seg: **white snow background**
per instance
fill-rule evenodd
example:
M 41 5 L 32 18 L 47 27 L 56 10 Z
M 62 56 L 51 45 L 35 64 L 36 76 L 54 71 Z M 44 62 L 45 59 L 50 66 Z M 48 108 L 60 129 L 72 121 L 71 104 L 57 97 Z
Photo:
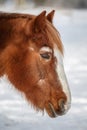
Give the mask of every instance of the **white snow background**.
M 59 31 L 60 32 L 64 47 L 65 56 L 64 57 L 64 61 L 65 69 L 69 84 L 72 95 L 72 104 L 71 108 L 67 114 L 63 116 L 55 118 L 50 118 L 46 113 L 44 114 L 35 112 L 31 106 L 26 102 L 22 95 L 18 92 L 6 81 L 5 76 L 1 78 L 0 79 L 0 130 L 25 130 L 23 129 L 30 130 L 87 130 L 87 10 L 60 10 L 56 9 L 56 12 L 54 18 L 54 24 Z M 34 14 L 39 14 L 42 10 L 46 9 L 48 12 L 52 9 L 44 7 L 46 8 L 40 7 L 42 8 L 31 8 L 24 10 L 19 10 L 15 12 L 18 12 Z M 0 7 L 1 12 L 2 11 L 7 11 L 14 12 L 16 11 L 12 9 L 14 8 L 9 8 L 9 6 L 5 6 L 7 7 Z

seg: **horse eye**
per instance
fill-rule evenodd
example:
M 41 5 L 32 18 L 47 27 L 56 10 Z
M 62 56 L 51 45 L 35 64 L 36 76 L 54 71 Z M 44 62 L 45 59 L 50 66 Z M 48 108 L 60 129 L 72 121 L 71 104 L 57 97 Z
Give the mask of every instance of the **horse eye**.
M 44 53 L 39 55 L 44 59 L 48 59 L 48 61 L 51 57 L 51 54 L 49 53 Z

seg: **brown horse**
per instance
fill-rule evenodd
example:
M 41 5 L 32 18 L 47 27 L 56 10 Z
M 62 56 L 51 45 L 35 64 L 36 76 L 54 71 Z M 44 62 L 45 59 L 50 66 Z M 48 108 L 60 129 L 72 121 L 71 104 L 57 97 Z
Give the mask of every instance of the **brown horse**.
M 70 107 L 71 101 L 70 91 L 69 90 L 68 85 L 64 71 L 63 64 L 63 48 L 59 33 L 58 32 L 53 25 L 52 22 L 54 14 L 54 10 L 51 12 L 46 16 L 46 11 L 44 11 L 40 14 L 38 16 L 26 14 L 6 13 L 1 12 L 0 15 L 0 76 L 6 75 L 9 81 L 13 84 L 16 89 L 25 94 L 25 96 L 28 102 L 29 102 L 33 105 L 36 110 L 41 110 L 44 111 L 45 109 L 50 117 L 55 117 L 59 115 L 62 115 L 66 113 Z

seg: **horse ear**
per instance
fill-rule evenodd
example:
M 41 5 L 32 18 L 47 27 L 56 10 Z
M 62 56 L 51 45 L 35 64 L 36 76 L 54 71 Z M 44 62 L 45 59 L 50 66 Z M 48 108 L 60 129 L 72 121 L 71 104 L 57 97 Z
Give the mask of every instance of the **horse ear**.
M 55 12 L 55 10 L 53 10 L 47 15 L 47 19 L 50 20 L 48 21 L 52 23 L 54 14 Z
M 46 11 L 44 11 L 38 15 L 35 19 L 34 24 L 34 31 L 37 32 L 43 30 L 45 28 L 46 22 L 45 23 L 46 19 L 46 15 L 45 17 L 46 13 Z

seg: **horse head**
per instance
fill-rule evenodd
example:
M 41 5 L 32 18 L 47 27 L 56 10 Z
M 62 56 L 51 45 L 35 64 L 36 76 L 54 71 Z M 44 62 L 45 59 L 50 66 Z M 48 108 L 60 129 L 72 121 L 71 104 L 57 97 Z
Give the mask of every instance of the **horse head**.
M 55 117 L 59 115 L 63 115 L 64 114 L 69 110 L 71 102 L 71 97 L 70 92 L 64 70 L 63 63 L 63 46 L 61 41 L 59 32 L 57 31 L 53 25 L 52 20 L 53 22 L 54 11 L 50 12 L 46 17 L 46 11 L 43 11 L 42 13 L 37 16 L 31 16 L 31 18 L 30 19 L 27 15 L 25 18 L 20 18 L 10 19 L 8 22 L 12 29 L 9 39 L 7 42 L 6 46 L 1 55 L 2 61 L 4 64 L 3 74 L 6 74 L 11 83 L 20 91 L 24 93 L 27 100 L 33 105 L 36 110 L 42 110 L 42 111 L 46 110 L 46 111 L 50 117 Z

